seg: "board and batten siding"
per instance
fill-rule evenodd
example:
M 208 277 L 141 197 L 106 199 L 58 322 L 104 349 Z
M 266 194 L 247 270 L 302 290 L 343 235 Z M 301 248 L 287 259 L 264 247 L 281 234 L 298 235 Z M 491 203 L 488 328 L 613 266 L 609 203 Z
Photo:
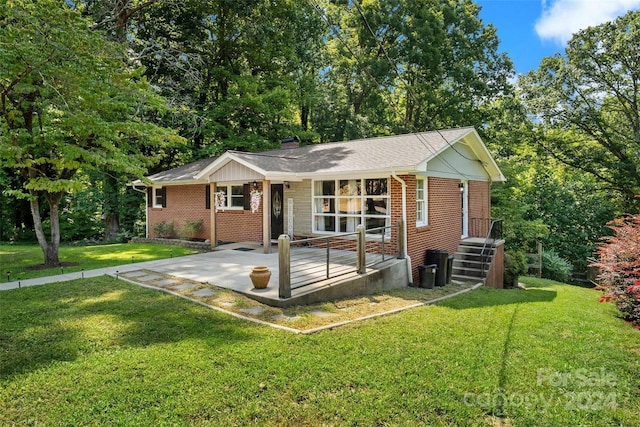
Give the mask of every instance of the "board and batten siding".
M 472 181 L 488 181 L 488 175 L 480 160 L 476 160 L 476 155 L 468 145 L 458 143 L 454 148 L 450 147 L 445 150 L 435 158 L 428 161 L 426 167 L 426 175 L 434 177 L 460 179 L 466 179 Z
M 209 182 L 231 182 L 238 181 L 245 182 L 254 180 L 259 181 L 263 180 L 264 177 L 258 172 L 234 161 L 228 163 L 209 176 Z
M 285 214 L 284 219 L 285 229 L 285 233 L 287 232 L 288 216 L 288 199 L 293 199 L 293 210 L 294 216 L 293 221 L 294 235 L 299 236 L 307 236 L 312 234 L 312 197 L 311 193 L 312 185 L 312 180 L 304 180 L 301 182 L 290 182 L 290 187 L 284 189 L 285 207 Z

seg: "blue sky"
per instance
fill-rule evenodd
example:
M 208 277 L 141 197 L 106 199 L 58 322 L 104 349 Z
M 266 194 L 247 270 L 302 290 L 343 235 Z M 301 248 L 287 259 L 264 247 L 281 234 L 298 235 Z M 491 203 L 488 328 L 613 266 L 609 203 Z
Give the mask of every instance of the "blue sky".
M 522 74 L 537 68 L 542 58 L 564 50 L 573 33 L 585 28 L 613 20 L 631 10 L 640 9 L 640 0 L 474 0 L 482 9 L 479 16 L 485 24 L 492 23 L 497 29 L 498 36 L 501 41 L 500 50 L 506 52 L 513 61 L 517 73 Z

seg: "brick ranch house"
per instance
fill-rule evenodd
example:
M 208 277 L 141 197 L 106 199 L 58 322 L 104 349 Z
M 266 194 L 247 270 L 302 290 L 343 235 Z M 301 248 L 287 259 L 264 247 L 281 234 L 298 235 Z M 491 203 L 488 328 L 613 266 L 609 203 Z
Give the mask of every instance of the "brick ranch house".
M 414 284 L 418 279 L 418 266 L 424 263 L 425 249 L 441 249 L 453 254 L 464 237 L 485 237 L 490 219 L 490 188 L 492 182 L 506 180 L 475 129 L 471 127 L 304 146 L 300 147 L 296 141 L 282 144 L 281 149 L 253 153 L 229 151 L 218 157 L 205 159 L 150 176 L 147 186 L 147 238 L 157 237 L 158 224 L 173 222 L 178 229 L 187 222 L 200 221 L 202 225 L 197 237 L 210 241 L 212 248 L 223 242 L 260 242 L 267 253 L 282 233 L 287 234 L 293 239 L 351 232 L 361 223 L 367 229 L 394 224 L 402 218 L 406 225 L 406 250 Z

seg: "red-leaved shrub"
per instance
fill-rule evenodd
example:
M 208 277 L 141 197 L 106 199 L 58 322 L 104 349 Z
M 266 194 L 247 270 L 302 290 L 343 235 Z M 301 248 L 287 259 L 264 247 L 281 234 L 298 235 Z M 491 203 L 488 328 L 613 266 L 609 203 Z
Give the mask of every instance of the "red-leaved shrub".
M 600 301 L 613 301 L 621 312 L 625 320 L 629 321 L 636 327 L 640 329 L 640 215 L 630 215 L 612 221 L 607 225 L 613 230 L 614 234 L 603 238 L 603 242 L 598 248 L 596 252 L 598 260 L 591 265 L 599 267 L 598 283 L 606 290 Z

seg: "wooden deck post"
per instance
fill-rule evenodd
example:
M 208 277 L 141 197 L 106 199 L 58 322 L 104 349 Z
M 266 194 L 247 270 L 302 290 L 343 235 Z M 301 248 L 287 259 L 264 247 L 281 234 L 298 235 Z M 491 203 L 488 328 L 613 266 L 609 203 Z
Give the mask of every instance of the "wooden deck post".
M 271 197 L 270 180 L 263 180 L 262 185 L 263 201 L 262 199 L 263 211 L 263 218 L 262 222 L 263 228 L 263 245 L 264 253 L 268 254 L 271 250 Z
M 217 219 L 217 215 L 216 211 L 215 202 L 216 182 L 209 182 L 209 199 L 210 221 L 210 244 L 212 248 L 217 247 L 217 225 L 216 223 Z
M 397 223 L 398 229 L 397 243 L 398 247 L 398 252 L 397 259 L 404 259 L 406 254 L 405 241 L 405 224 L 403 220 L 399 219 Z
M 358 274 L 366 274 L 366 250 L 365 227 L 361 224 L 356 227 L 357 237 L 357 261 L 356 266 Z
M 290 240 L 289 235 L 283 234 L 278 237 L 278 253 L 279 275 L 279 298 L 291 298 L 290 255 Z

